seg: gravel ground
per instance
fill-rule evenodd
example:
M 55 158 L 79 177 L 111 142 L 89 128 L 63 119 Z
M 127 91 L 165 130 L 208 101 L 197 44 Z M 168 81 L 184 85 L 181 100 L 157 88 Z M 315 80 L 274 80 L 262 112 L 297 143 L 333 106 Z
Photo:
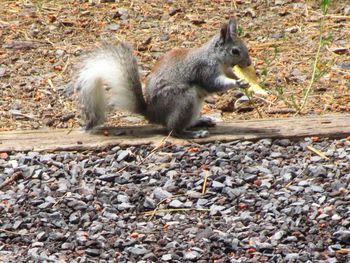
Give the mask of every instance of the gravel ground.
M 266 138 L 255 143 L 244 141 L 185 146 L 166 145 L 155 150 L 148 146 L 122 148 L 116 147 L 100 152 L 72 152 L 40 153 L 34 152 L 1 154 L 0 163 L 0 261 L 7 262 L 242 262 L 350 262 L 350 142 L 345 140 L 319 140 L 307 138 L 296 143 L 285 139 L 272 141 Z M 309 144 L 326 154 L 327 160 L 306 149 Z M 8 178 L 14 179 L 10 184 L 5 183 Z

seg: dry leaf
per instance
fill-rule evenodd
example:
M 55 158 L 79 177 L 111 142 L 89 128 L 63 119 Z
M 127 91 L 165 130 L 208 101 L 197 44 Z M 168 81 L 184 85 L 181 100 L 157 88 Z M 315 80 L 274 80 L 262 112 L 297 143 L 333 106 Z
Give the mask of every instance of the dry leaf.
M 249 66 L 250 67 L 240 68 L 240 67 L 236 65 L 233 69 L 234 73 L 241 79 L 243 79 L 249 83 L 250 85 L 249 89 L 248 87 L 248 92 L 261 95 L 268 95 L 267 91 L 260 87 L 260 86 L 258 83 L 258 79 L 255 72 L 253 65 Z

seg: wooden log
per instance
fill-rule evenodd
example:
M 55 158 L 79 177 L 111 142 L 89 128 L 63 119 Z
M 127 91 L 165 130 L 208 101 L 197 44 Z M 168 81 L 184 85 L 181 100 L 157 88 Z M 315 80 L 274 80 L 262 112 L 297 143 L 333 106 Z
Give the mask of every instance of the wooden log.
M 88 133 L 81 129 L 51 129 L 29 130 L 0 132 L 0 152 L 21 151 L 63 151 L 96 150 L 111 146 L 119 145 L 124 146 L 149 144 L 156 145 L 162 141 L 167 136 L 166 131 L 162 127 L 151 125 L 143 126 L 121 127 L 106 127 L 98 129 Z M 216 141 L 220 141 L 224 142 L 236 140 L 257 140 L 265 138 L 281 138 L 296 139 L 311 136 L 315 136 L 333 138 L 344 138 L 350 135 L 350 114 L 336 115 L 313 116 L 277 119 L 243 120 L 225 123 L 220 123 L 215 127 L 210 129 L 210 137 L 192 140 L 186 140 L 169 137 L 168 142 L 176 144 L 187 144 L 192 142 L 199 143 L 206 143 Z

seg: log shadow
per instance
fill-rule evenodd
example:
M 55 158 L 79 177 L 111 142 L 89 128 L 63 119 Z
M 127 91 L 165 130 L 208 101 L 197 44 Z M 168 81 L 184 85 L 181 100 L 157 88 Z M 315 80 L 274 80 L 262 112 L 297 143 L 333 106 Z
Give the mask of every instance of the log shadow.
M 247 137 L 253 137 L 255 136 L 260 138 L 265 137 L 267 138 L 278 137 L 281 131 L 277 128 L 255 127 L 249 127 L 247 123 L 243 124 L 235 123 L 229 123 L 225 124 L 218 124 L 216 127 L 206 128 L 210 133 L 209 139 L 212 136 L 218 136 L 222 137 L 226 136 L 231 137 L 231 136 L 244 137 L 250 135 Z M 90 133 L 99 135 L 116 136 L 130 136 L 138 138 L 145 138 L 154 137 L 155 135 L 166 136 L 169 134 L 164 127 L 156 125 L 139 125 L 137 126 L 123 126 L 119 127 L 113 126 L 109 126 L 97 127 L 90 131 Z M 196 128 L 192 130 L 197 130 L 201 128 Z

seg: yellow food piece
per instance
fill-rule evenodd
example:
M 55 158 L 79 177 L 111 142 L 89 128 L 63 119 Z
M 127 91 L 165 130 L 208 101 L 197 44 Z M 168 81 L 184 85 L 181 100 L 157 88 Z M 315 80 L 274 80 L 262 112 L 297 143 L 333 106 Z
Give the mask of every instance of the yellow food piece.
M 234 65 L 233 71 L 236 75 L 237 77 L 246 81 L 250 84 L 250 87 L 246 90 L 250 93 L 252 93 L 262 95 L 268 95 L 268 92 L 261 87 L 258 83 L 258 79 L 256 75 L 255 69 L 254 69 L 253 65 L 243 68 L 240 68 L 237 64 L 235 67 Z

